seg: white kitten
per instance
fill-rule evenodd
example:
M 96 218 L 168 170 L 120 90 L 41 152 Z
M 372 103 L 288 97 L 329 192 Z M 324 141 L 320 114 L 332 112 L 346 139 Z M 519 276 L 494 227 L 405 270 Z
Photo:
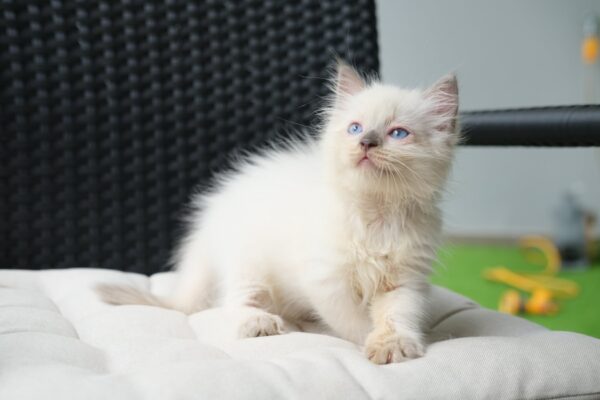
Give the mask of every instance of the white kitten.
M 375 363 L 397 362 L 421 356 L 425 349 L 420 325 L 428 286 L 428 277 L 438 244 L 441 226 L 438 204 L 451 163 L 454 147 L 459 137 L 456 127 L 458 100 L 456 78 L 448 75 L 426 91 L 405 90 L 375 82 L 367 82 L 348 65 L 339 62 L 330 107 L 325 110 L 325 123 L 318 139 L 290 145 L 281 150 L 268 150 L 239 164 L 237 170 L 221 177 L 211 192 L 196 196 L 189 231 L 176 253 L 175 260 L 180 283 L 172 299 L 162 300 L 130 288 L 103 286 L 98 288 L 105 301 L 115 304 L 137 303 L 167 306 L 189 313 L 213 306 L 237 307 L 246 317 L 238 332 L 240 337 L 282 334 L 282 317 L 291 320 L 316 317 L 343 338 L 365 345 L 365 354 Z

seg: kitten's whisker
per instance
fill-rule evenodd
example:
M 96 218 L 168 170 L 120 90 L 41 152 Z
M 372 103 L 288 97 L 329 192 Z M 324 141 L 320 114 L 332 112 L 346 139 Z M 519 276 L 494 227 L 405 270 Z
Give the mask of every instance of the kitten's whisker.
M 384 162 L 388 162 L 393 165 L 395 163 L 399 164 L 404 168 L 411 172 L 412 173 L 416 176 L 419 176 L 419 174 L 405 163 L 397 158 L 392 156 L 388 154 L 382 153 L 383 154 L 378 154 L 378 158 L 379 156 Z
M 329 81 L 330 79 L 325 77 L 317 76 L 313 76 L 309 75 L 299 74 L 298 76 L 304 79 L 312 79 L 316 80 Z
M 302 128 L 312 129 L 312 127 L 301 123 L 286 119 L 285 118 L 277 117 L 277 119 L 283 122 L 299 126 L 304 127 Z

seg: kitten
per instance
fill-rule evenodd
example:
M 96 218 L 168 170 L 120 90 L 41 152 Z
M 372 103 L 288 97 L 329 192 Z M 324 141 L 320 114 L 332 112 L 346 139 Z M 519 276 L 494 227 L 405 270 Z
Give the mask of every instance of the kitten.
M 280 150 L 268 150 L 239 164 L 237 170 L 221 177 L 210 192 L 198 195 L 192 202 L 196 210 L 191 216 L 189 231 L 174 256 L 180 283 L 171 300 L 160 299 L 132 288 L 107 286 L 97 288 L 104 300 L 113 304 L 150 304 L 174 308 L 189 313 L 215 306 L 235 307 L 246 317 L 238 332 L 240 338 L 283 333 L 282 317 L 293 321 L 314 315 L 341 337 L 364 345 L 366 357 L 379 365 L 423 356 L 424 340 L 421 329 L 430 273 L 439 241 L 441 222 L 438 206 L 459 136 L 456 124 L 458 105 L 457 83 L 454 76 L 446 76 L 427 90 L 405 90 L 364 79 L 349 65 L 339 61 L 333 83 L 333 95 L 328 108 L 324 110 L 325 122 L 317 139 L 291 144 Z

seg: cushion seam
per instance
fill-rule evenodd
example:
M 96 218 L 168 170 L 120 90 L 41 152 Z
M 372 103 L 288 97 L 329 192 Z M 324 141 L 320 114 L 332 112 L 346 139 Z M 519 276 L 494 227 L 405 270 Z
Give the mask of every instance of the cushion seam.
M 559 395 L 548 397 L 544 397 L 524 398 L 519 399 L 521 400 L 554 400 L 567 399 L 571 399 L 579 397 L 589 396 L 596 395 L 600 395 L 600 391 L 597 391 L 593 392 L 584 393 L 576 394 L 567 394 Z
M 45 331 L 35 330 L 9 330 L 11 331 L 6 331 L 0 332 L 0 337 L 5 336 L 17 334 L 26 334 L 30 333 L 41 334 L 57 336 L 64 337 L 77 340 L 85 344 L 89 344 L 88 343 L 81 341 L 80 337 L 66 335 L 59 333 Z
M 448 312 L 437 319 L 437 321 L 430 326 L 430 329 L 434 329 L 439 325 L 451 317 L 455 315 L 464 311 L 475 309 L 480 309 L 480 307 L 474 303 L 471 303 L 467 305 L 457 309 Z

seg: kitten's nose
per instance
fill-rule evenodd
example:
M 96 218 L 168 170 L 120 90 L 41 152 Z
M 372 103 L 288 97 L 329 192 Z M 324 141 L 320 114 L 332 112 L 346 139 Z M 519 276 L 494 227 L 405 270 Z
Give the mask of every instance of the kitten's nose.
M 376 147 L 380 145 L 380 141 L 379 138 L 373 135 L 367 135 L 361 139 L 360 142 L 361 148 L 366 151 L 373 147 Z

